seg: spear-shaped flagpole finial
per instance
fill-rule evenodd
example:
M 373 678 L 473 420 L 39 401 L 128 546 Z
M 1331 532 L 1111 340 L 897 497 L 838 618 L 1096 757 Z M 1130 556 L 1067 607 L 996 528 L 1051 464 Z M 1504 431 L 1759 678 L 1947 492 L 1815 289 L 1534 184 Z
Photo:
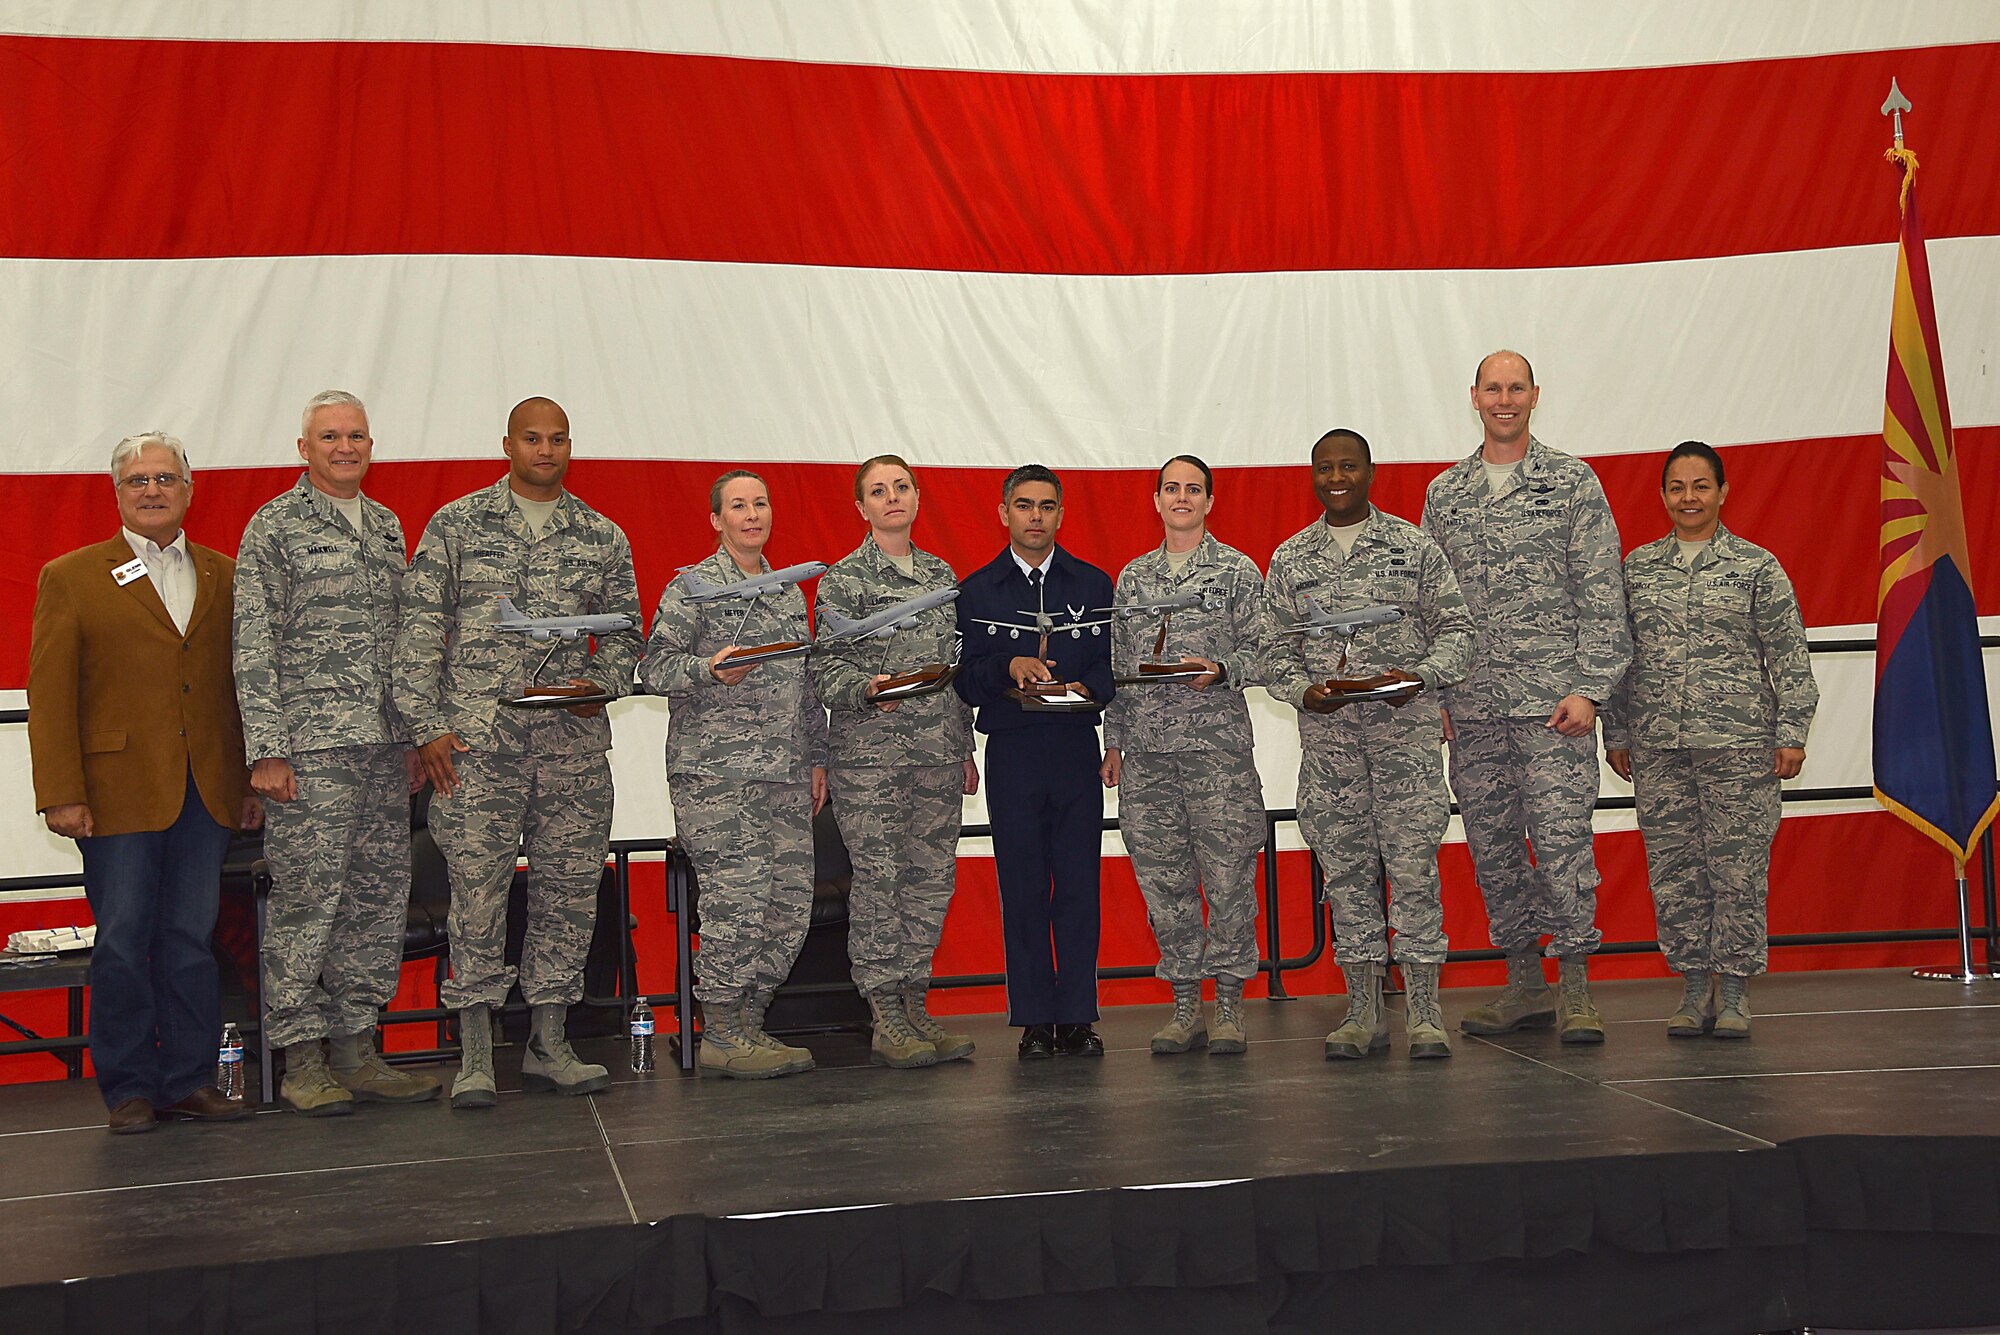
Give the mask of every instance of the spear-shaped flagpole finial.
M 1912 110 L 1912 106 L 1901 92 L 1896 80 L 1892 76 L 1892 84 L 1887 97 L 1881 108 L 1881 114 L 1893 116 L 1893 133 L 1896 147 L 1902 147 L 1904 138 L 1901 117 L 1902 112 Z
M 1911 184 L 1918 166 L 1915 154 L 1905 147 L 1901 117 L 1903 112 L 1912 110 L 1912 105 L 1902 93 L 1896 81 L 1892 76 L 1891 89 L 1881 108 L 1882 115 L 1893 115 L 1894 144 L 1884 152 L 1885 159 L 1899 166 L 1902 172 L 1902 180 L 1899 196 L 1899 211 L 1907 211 Z

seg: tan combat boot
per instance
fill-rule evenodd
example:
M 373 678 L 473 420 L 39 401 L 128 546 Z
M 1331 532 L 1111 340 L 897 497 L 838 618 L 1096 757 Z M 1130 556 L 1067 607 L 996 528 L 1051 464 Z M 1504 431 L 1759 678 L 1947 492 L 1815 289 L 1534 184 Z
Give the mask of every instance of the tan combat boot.
M 1748 977 L 1724 974 L 1718 976 L 1718 988 L 1720 996 L 1720 1008 L 1715 1020 L 1713 1030 L 1714 1037 L 1724 1039 L 1746 1039 L 1750 1036 L 1751 1018 L 1747 1000 Z
M 442 1083 L 430 1076 L 397 1071 L 376 1050 L 373 1028 L 357 1034 L 334 1034 L 331 1039 L 331 1067 L 334 1079 L 358 1101 L 400 1104 L 423 1102 L 438 1097 Z
M 1218 976 L 1216 983 L 1216 997 L 1213 1022 L 1210 1027 L 1209 1042 L 1210 1055 L 1240 1054 L 1247 1050 L 1247 1035 L 1241 1016 L 1243 980 Z
M 905 1012 L 899 988 L 887 985 L 866 993 L 873 1020 L 870 1053 L 870 1063 L 898 1069 L 908 1069 L 935 1065 L 939 1059 L 935 1047 L 912 1029 Z
M 1348 1011 L 1344 1023 L 1326 1036 L 1323 1052 L 1327 1058 L 1359 1059 L 1388 1046 L 1390 1041 L 1387 1018 L 1382 999 L 1382 980 L 1373 961 L 1342 968 L 1348 992 Z
M 1558 1028 L 1560 1041 L 1565 1044 L 1597 1044 L 1605 1041 L 1605 1033 L 1602 1018 L 1590 995 L 1587 976 L 1587 956 L 1563 957 L 1559 962 Z
M 745 1030 L 742 1017 L 744 1002 L 734 1001 L 729 1003 L 705 1006 L 703 1027 L 699 1036 L 698 1067 L 702 1073 L 741 1079 L 766 1079 L 788 1074 L 791 1070 L 788 1060 L 775 1046 L 767 1047 L 756 1042 Z
M 565 1003 L 542 1003 L 531 1007 L 531 1033 L 523 1055 L 521 1084 L 526 1091 L 547 1091 L 572 1096 L 593 1093 L 607 1088 L 612 1083 L 607 1067 L 582 1061 L 567 1042 L 566 1023 L 569 1006 Z
M 1715 1027 L 1714 976 L 1710 971 L 1689 969 L 1684 974 L 1684 993 L 1677 1008 L 1666 1024 L 1669 1038 L 1697 1037 L 1707 1033 Z
M 311 1117 L 349 1115 L 354 1110 L 354 1096 L 335 1080 L 328 1066 L 320 1040 L 314 1039 L 285 1046 L 285 1071 L 280 1090 L 280 1099 L 299 1114 Z
M 1507 956 L 1508 983 L 1502 993 L 1493 1000 L 1467 1013 L 1460 1021 L 1460 1031 L 1476 1035 L 1498 1035 L 1519 1029 L 1548 1027 L 1556 1021 L 1556 1007 L 1544 979 L 1538 954 L 1521 954 Z
M 1199 982 L 1173 984 L 1174 1010 L 1166 1025 L 1152 1036 L 1150 1046 L 1152 1053 L 1166 1055 L 1181 1054 L 1207 1045 L 1209 1035 L 1203 1019 Z
M 764 1030 L 764 1018 L 771 1000 L 770 994 L 755 992 L 745 999 L 741 1013 L 741 1026 L 745 1037 L 757 1045 L 781 1054 L 785 1059 L 785 1067 L 781 1074 L 801 1073 L 815 1069 L 815 1061 L 810 1051 L 803 1047 L 785 1044 Z
M 491 1108 L 498 1102 L 492 1057 L 492 1023 L 490 1009 L 481 1003 L 459 1010 L 461 1071 L 452 1084 L 449 1102 L 453 1109 Z
M 1451 1049 L 1442 1014 L 1440 995 L 1440 964 L 1433 963 L 1404 963 L 1402 967 L 1406 984 L 1406 1034 L 1411 1058 L 1449 1058 Z
M 968 1035 L 949 1032 L 927 1012 L 925 999 L 927 988 L 924 982 L 906 980 L 899 988 L 905 1016 L 913 1030 L 934 1046 L 940 1062 L 972 1057 L 976 1047 L 975 1041 Z

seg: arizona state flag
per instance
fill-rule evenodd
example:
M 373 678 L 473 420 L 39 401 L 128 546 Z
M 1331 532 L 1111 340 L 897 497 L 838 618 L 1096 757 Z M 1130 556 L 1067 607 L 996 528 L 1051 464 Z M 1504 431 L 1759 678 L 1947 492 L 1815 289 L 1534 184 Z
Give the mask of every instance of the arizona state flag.
M 1927 259 L 1914 188 L 1915 159 L 1898 145 L 1889 155 L 1904 169 L 1903 204 L 1887 378 L 1881 494 L 1880 570 L 1873 734 L 1874 789 L 1877 801 L 1934 840 L 1962 865 L 1997 811 L 1995 756 L 1968 555 L 1968 543 Z

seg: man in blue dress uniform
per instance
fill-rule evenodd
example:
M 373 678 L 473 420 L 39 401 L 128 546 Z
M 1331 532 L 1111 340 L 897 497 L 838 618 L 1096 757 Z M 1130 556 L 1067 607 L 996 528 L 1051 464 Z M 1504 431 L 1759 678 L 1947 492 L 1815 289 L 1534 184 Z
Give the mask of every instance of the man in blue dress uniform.
M 1104 1045 L 1094 1032 L 1103 796 L 1097 723 L 1113 692 L 1108 619 L 1114 587 L 1107 573 L 1065 552 L 1054 540 L 1063 517 L 1061 480 L 1047 467 L 1029 463 L 1006 478 L 999 515 L 1009 534 L 1008 549 L 963 581 L 956 607 L 965 650 L 955 688 L 977 711 L 975 727 L 986 736 L 988 808 L 1001 901 L 1010 1023 L 1023 1029 L 1020 1058 L 1102 1055 Z M 1037 693 L 1060 689 L 1089 702 L 1073 709 L 1038 707 Z

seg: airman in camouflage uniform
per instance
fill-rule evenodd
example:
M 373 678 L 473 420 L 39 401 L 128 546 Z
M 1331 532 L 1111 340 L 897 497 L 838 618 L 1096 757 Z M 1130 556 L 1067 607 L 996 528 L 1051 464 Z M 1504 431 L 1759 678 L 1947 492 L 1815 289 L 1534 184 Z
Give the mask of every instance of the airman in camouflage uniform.
M 392 698 L 392 659 L 406 549 L 397 515 L 359 492 L 373 452 L 364 406 L 353 395 L 331 390 L 308 403 L 298 448 L 309 467 L 293 488 L 259 509 L 243 533 L 234 582 L 233 668 L 255 786 L 266 801 L 265 853 L 273 875 L 263 949 L 267 1037 L 287 1052 L 282 1101 L 305 1115 L 347 1114 L 357 1099 L 397 1103 L 427 1100 L 439 1092 L 437 1080 L 395 1071 L 374 1052 L 377 1017 L 397 989 L 411 872 L 409 805 L 414 756 Z M 333 1070 L 321 1043 L 332 1036 Z
M 451 1093 L 454 1108 L 493 1104 L 489 1010 L 501 1006 L 517 977 L 504 961 L 507 902 L 518 856 L 528 863 L 527 925 L 518 979 L 535 1024 L 523 1061 L 523 1086 L 578 1095 L 608 1086 L 605 1068 L 577 1060 L 564 1035 L 568 1006 L 579 999 L 612 817 L 609 723 L 598 706 L 561 710 L 515 710 L 498 703 L 526 689 L 549 645 L 498 628 L 503 597 L 525 617 L 624 615 L 638 628 L 640 613 L 630 545 L 619 527 L 561 487 L 570 455 L 567 416 L 547 399 L 529 399 L 509 416 L 509 476 L 441 508 L 426 527 L 405 579 L 396 655 L 396 699 L 435 788 L 429 826 L 450 868 L 452 976 L 444 988 L 444 1003 L 460 1011 L 463 1066 Z M 557 642 L 540 680 L 590 685 L 613 697 L 629 694 L 640 645 L 636 632 Z
M 1301 754 L 1297 801 L 1300 829 L 1321 865 L 1349 1000 L 1347 1021 L 1326 1038 L 1326 1056 L 1361 1058 L 1390 1041 L 1380 982 L 1391 955 L 1387 929 L 1395 930 L 1394 955 L 1408 982 L 1406 1028 L 1412 1057 L 1449 1057 L 1437 986 L 1447 948 L 1436 854 L 1450 820 L 1436 716 L 1422 704 L 1328 700 L 1323 682 L 1395 673 L 1433 693 L 1460 680 L 1470 661 L 1474 636 L 1471 618 L 1443 551 L 1416 527 L 1368 504 L 1374 465 L 1359 433 L 1343 430 L 1321 438 L 1313 452 L 1315 487 L 1327 514 L 1275 550 L 1266 589 L 1267 684 L 1271 694 L 1297 708 Z M 1396 608 L 1399 619 L 1359 628 L 1347 637 L 1303 633 L 1313 616 L 1380 606 Z M 1391 887 L 1386 921 L 1381 897 L 1384 873 Z
M 825 798 L 826 719 L 802 655 L 740 668 L 721 667 L 721 655 L 733 647 L 810 640 L 806 603 L 795 585 L 748 599 L 690 602 L 680 579 L 664 590 L 638 670 L 645 689 L 670 701 L 666 767 L 678 838 L 694 864 L 700 895 L 701 930 L 696 991 L 702 1005 L 701 1069 L 738 1078 L 763 1078 L 812 1069 L 809 1051 L 780 1043 L 762 1030 L 763 1014 L 797 957 L 810 921 L 814 882 L 813 817 Z M 759 570 L 770 571 L 760 552 L 768 533 L 769 504 L 760 478 L 734 472 L 719 480 L 712 496 L 712 520 L 744 525 L 761 514 L 762 525 L 750 534 Z M 727 545 L 687 573 L 723 587 L 748 579 Z
M 1154 494 L 1167 534 L 1160 547 L 1128 563 L 1116 579 L 1114 605 L 1121 607 L 1193 594 L 1205 597 L 1198 607 L 1116 617 L 1112 630 L 1112 670 L 1120 677 L 1135 676 L 1142 662 L 1198 662 L 1213 670 L 1194 680 L 1120 689 L 1106 710 L 1104 778 L 1119 790 L 1119 828 L 1142 892 L 1160 955 L 1156 974 L 1174 988 L 1175 1012 L 1150 1042 L 1155 1053 L 1181 1053 L 1205 1046 L 1213 1053 L 1243 1053 L 1248 1043 L 1240 1006 L 1244 985 L 1257 971 L 1255 868 L 1265 837 L 1264 808 L 1244 690 L 1262 680 L 1260 644 L 1262 577 L 1253 560 L 1207 533 L 1206 516 L 1213 502 L 1211 470 L 1193 456 L 1180 456 L 1161 467 Z M 1200 986 L 1209 976 L 1217 980 L 1214 1025 L 1203 1022 Z M 1154 655 L 1164 617 L 1167 640 Z
M 1801 614 L 1790 582 L 1773 555 L 1719 526 L 1719 458 L 1683 447 L 1669 457 L 1676 483 L 1687 468 L 1709 484 L 1690 507 L 1712 521 L 1684 553 L 1678 531 L 1633 551 L 1624 564 L 1634 661 L 1606 707 L 1604 737 L 1609 763 L 1634 784 L 1663 954 L 1687 984 L 1681 1006 L 1669 1023 L 1669 1036 L 1748 1036 L 1747 979 L 1765 969 L 1767 873 L 1780 814 L 1782 778 L 1798 774 L 1818 698 Z M 1722 992 L 1721 1017 L 1710 990 Z
M 948 602 L 919 613 L 917 623 L 885 637 L 826 643 L 812 655 L 811 670 L 818 697 L 830 712 L 830 786 L 833 811 L 854 867 L 849 899 L 849 950 L 855 981 L 876 1015 L 870 1060 L 894 1067 L 924 1066 L 973 1054 L 973 1039 L 944 1031 L 924 1010 L 932 959 L 954 887 L 963 795 L 975 782 L 970 708 L 950 689 L 881 707 L 868 694 L 877 679 L 952 659 L 956 615 Z M 928 592 L 955 588 L 956 576 L 945 562 L 910 545 L 908 575 L 870 533 L 857 550 L 834 565 L 819 581 L 814 621 L 825 636 L 828 611 L 855 622 Z M 905 464 L 887 457 L 864 464 L 856 482 L 896 487 L 906 507 L 895 519 L 914 518 L 916 491 Z M 908 545 L 908 524 L 900 523 L 901 538 Z
M 1427 492 L 1422 528 L 1444 549 L 1475 619 L 1478 642 L 1465 681 L 1445 692 L 1451 780 L 1490 920 L 1491 939 L 1508 957 L 1509 986 L 1493 1004 L 1473 1010 L 1460 1023 L 1467 1033 L 1493 1033 L 1557 1023 L 1564 1042 L 1602 1042 L 1604 1028 L 1588 989 L 1586 960 L 1602 939 L 1594 923 L 1597 874 L 1591 823 L 1598 787 L 1594 716 L 1630 660 L 1616 526 L 1601 486 L 1587 465 L 1532 438 L 1527 421 L 1539 395 L 1525 358 L 1505 351 L 1482 360 L 1471 394 L 1485 431 L 1481 449 L 1435 478 Z M 1539 942 L 1544 933 L 1561 964 L 1559 1003 L 1551 1006 L 1541 970 Z

